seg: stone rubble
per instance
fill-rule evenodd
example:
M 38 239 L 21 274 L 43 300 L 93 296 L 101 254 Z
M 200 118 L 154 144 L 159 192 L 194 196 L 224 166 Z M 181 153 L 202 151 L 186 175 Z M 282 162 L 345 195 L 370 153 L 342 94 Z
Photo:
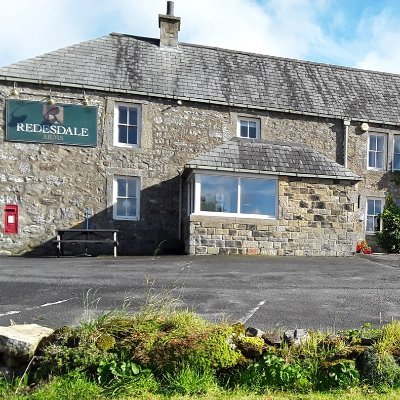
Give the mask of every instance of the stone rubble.
M 0 325 L 0 373 L 7 377 L 11 377 L 15 375 L 20 375 L 24 371 L 30 360 L 34 355 L 37 347 L 42 339 L 53 333 L 53 329 L 52 329 L 34 324 L 26 324 L 22 325 L 14 325 L 6 327 Z

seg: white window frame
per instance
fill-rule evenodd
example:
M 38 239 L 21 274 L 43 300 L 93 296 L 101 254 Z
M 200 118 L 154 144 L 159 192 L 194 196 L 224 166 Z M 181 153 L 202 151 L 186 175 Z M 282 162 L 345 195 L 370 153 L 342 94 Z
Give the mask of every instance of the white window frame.
M 141 180 L 139 177 L 133 176 L 115 175 L 113 178 L 113 197 L 112 201 L 113 207 L 113 220 L 127 220 L 136 221 L 140 219 L 140 202 Z M 118 193 L 118 179 L 131 179 L 136 181 L 136 216 L 123 216 L 117 214 L 117 198 L 119 198 Z M 130 197 L 125 197 L 128 198 Z
M 395 171 L 400 171 L 400 168 L 394 168 L 394 161 L 396 155 L 400 160 L 400 153 L 396 153 L 395 150 L 395 142 L 398 140 L 400 143 L 400 135 L 394 135 L 393 140 L 393 151 L 392 166 L 392 170 Z
M 387 156 L 387 135 L 382 133 L 381 133 L 372 132 L 368 133 L 368 138 L 367 159 L 367 169 L 369 170 L 373 170 L 382 171 L 386 170 Z M 371 150 L 370 147 L 371 140 L 371 136 L 383 137 L 384 141 L 383 140 L 382 159 L 382 167 L 370 166 L 369 163 L 369 158 L 370 152 L 378 153 L 379 151 Z M 376 161 L 376 156 L 375 158 L 375 163 Z
M 381 212 L 383 212 L 383 209 L 385 204 L 385 200 L 384 198 L 376 197 L 367 197 L 366 201 L 365 214 L 365 232 L 370 235 L 372 235 L 376 233 L 377 231 L 375 230 L 371 231 L 367 230 L 368 221 L 368 217 L 371 216 L 375 217 L 379 214 L 368 214 L 368 202 L 369 200 L 380 201 L 381 203 Z M 380 231 L 382 228 L 382 222 L 381 220 L 380 227 Z
M 279 192 L 279 182 L 276 176 L 258 176 L 256 177 L 252 174 L 241 174 L 225 172 L 225 173 L 198 171 L 194 171 L 188 181 L 188 212 L 196 215 L 200 215 L 220 217 L 250 218 L 255 219 L 271 219 L 275 220 L 278 219 L 278 212 L 279 204 L 278 206 Z M 211 175 L 223 177 L 233 177 L 238 178 L 237 205 L 239 212 L 235 213 L 206 211 L 201 211 L 201 175 Z M 275 181 L 276 185 L 275 200 L 275 206 L 274 215 L 253 214 L 241 213 L 240 212 L 241 187 L 240 180 L 242 178 L 260 180 L 264 180 Z M 189 193 L 190 190 L 192 194 Z
M 131 103 L 115 103 L 114 110 L 114 124 L 113 141 L 113 145 L 118 147 L 131 148 L 139 148 L 141 140 L 141 106 L 137 104 Z M 119 108 L 120 106 L 137 109 L 137 143 L 135 144 L 124 143 L 119 141 Z M 127 124 L 127 126 L 134 126 L 136 125 L 131 125 Z
M 261 127 L 260 119 L 254 118 L 242 117 L 238 117 L 237 124 L 237 137 L 245 139 L 260 139 L 260 125 Z M 245 137 L 241 136 L 241 123 L 243 122 L 255 122 L 256 124 L 256 137 L 254 138 L 250 138 L 249 136 Z
M 195 207 L 195 179 L 193 173 L 189 178 L 187 182 L 187 215 L 194 213 Z

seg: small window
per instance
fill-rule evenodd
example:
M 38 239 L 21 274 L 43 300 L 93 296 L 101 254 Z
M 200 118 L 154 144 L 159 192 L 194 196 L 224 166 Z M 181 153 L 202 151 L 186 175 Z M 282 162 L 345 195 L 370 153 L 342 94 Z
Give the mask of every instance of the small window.
M 366 233 L 374 233 L 381 230 L 381 220 L 379 217 L 383 210 L 383 206 L 384 202 L 383 199 L 369 198 L 367 199 L 366 222 Z
M 393 163 L 392 168 L 397 171 L 400 170 L 400 135 L 396 135 L 394 138 L 394 146 L 393 159 Z
M 385 169 L 386 156 L 385 152 L 386 146 L 386 136 L 382 134 L 369 134 L 368 141 L 368 168 L 372 169 L 383 170 Z
M 138 106 L 125 104 L 116 104 L 115 108 L 115 112 L 114 119 L 115 117 L 114 130 L 114 145 L 122 147 L 131 147 L 129 148 L 139 147 L 140 139 L 140 109 Z
M 136 177 L 116 176 L 113 183 L 113 215 L 114 219 L 139 220 L 139 206 L 140 184 L 140 179 Z
M 238 129 L 237 136 L 242 138 L 259 139 L 260 137 L 260 120 L 256 119 L 252 119 L 240 118 L 238 120 Z

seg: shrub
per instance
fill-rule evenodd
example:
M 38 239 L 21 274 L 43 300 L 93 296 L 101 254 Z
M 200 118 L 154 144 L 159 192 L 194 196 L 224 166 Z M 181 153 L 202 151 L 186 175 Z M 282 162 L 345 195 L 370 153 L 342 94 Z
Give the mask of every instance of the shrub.
M 321 389 L 346 389 L 357 386 L 360 381 L 360 375 L 357 369 L 354 361 L 350 360 L 338 360 L 325 364 L 321 369 L 319 375 L 319 385 Z
M 76 329 L 65 329 L 57 330 L 39 346 L 37 353 L 39 361 L 33 366 L 31 374 L 34 380 L 45 380 L 52 376 L 64 375 L 76 370 L 84 372 L 91 377 L 96 376 L 98 366 L 103 360 L 110 361 L 117 358 L 116 354 L 108 352 L 115 343 L 115 339 L 108 334 L 99 333 L 95 327 L 88 328 L 88 324 L 84 324 Z
M 245 370 L 237 370 L 228 384 L 262 392 L 266 391 L 269 388 L 275 388 L 286 389 L 296 391 L 308 391 L 311 387 L 308 371 L 299 365 L 294 363 L 290 364 L 282 358 L 270 353 L 266 353 L 256 362 L 250 365 Z
M 171 370 L 177 364 L 184 362 L 189 362 L 199 367 L 226 368 L 233 366 L 241 359 L 241 353 L 232 346 L 230 340 L 233 333 L 233 328 L 227 324 L 212 324 L 189 312 L 184 311 L 173 313 L 169 315 L 152 315 L 152 319 L 140 319 L 129 337 L 125 342 L 125 346 L 132 350 L 132 356 L 138 363 L 156 370 Z
M 392 253 L 398 253 L 400 250 L 400 207 L 396 205 L 396 204 L 392 196 L 389 194 L 386 198 L 385 205 L 383 211 L 381 215 L 382 221 L 382 229 L 380 232 L 376 232 L 376 236 L 378 244 L 386 251 Z
M 88 376 L 95 376 L 98 367 L 101 362 L 105 360 L 111 362 L 112 360 L 117 358 L 117 355 L 112 353 L 107 353 L 97 348 L 94 343 L 89 343 L 82 341 L 78 347 L 69 347 L 66 345 L 57 345 L 51 344 L 44 349 L 40 358 L 40 362 L 33 368 L 33 377 L 35 381 L 40 380 L 45 380 L 49 377 L 63 375 L 75 370 L 87 373 Z
M 260 355 L 265 347 L 265 343 L 263 339 L 258 337 L 253 337 L 243 336 L 238 339 L 238 342 L 237 347 L 246 358 L 255 358 L 255 357 Z
M 358 368 L 361 380 L 373 386 L 385 386 L 392 387 L 400 385 L 400 368 L 391 354 L 380 354 L 375 347 L 370 347 L 365 350 L 358 360 Z

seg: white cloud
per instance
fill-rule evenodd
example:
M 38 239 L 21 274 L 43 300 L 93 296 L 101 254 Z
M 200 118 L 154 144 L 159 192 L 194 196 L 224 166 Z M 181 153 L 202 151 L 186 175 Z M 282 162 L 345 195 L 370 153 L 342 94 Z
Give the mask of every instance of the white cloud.
M 342 42 L 334 36 L 336 29 L 343 29 L 348 22 L 344 8 L 334 15 L 337 0 L 175 0 L 175 14 L 181 17 L 180 41 L 294 58 L 320 60 L 352 66 L 390 71 L 400 71 L 400 34 L 396 32 L 400 21 L 387 10 L 376 16 L 360 13 L 361 22 L 351 21 L 351 26 L 355 27 L 352 39 Z M 58 2 L 50 0 L 12 0 L 3 5 L 0 20 L 0 66 L 63 47 L 67 45 L 105 35 L 113 31 L 141 36 L 159 37 L 158 14 L 166 13 L 166 0 L 65 0 Z M 330 26 L 325 26 L 328 19 Z
M 358 45 L 358 50 L 359 58 L 356 62 L 356 66 L 360 68 L 391 72 L 396 73 L 400 73 L 400 33 L 398 28 L 400 23 L 400 17 L 392 14 L 389 9 L 384 9 L 382 12 L 375 16 L 363 18 L 359 26 L 358 33 L 359 40 Z M 357 46 L 357 42 L 353 45 Z
M 0 20 L 0 35 L 2 39 L 0 43 L 0 49 L 1 57 L 6 60 L 10 60 L 23 59 L 79 41 L 82 37 L 84 31 L 80 28 L 80 24 L 76 23 L 73 16 L 69 11 L 74 2 L 72 1 L 55 2 L 50 0 L 42 0 L 35 2 L 28 0 L 14 0 L 2 5 Z

